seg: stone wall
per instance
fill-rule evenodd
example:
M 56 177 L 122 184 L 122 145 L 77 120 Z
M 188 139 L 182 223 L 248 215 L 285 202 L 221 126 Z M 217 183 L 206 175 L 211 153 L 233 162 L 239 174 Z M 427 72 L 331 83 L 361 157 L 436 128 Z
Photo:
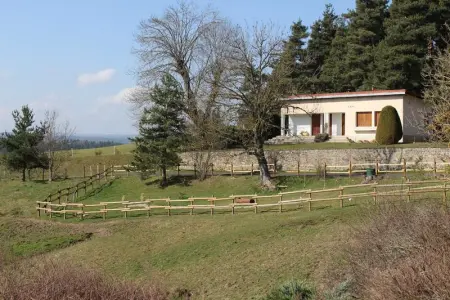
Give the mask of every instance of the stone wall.
M 376 149 L 339 149 L 317 150 L 284 150 L 280 151 L 266 150 L 266 156 L 270 164 L 276 161 L 278 168 L 282 170 L 296 170 L 298 161 L 302 165 L 316 166 L 325 164 L 337 166 L 348 165 L 350 160 L 354 163 L 363 163 L 374 162 L 377 160 L 381 163 L 401 163 L 403 158 L 410 162 L 433 162 L 434 158 L 438 162 L 446 162 L 450 161 L 450 149 L 442 148 L 380 148 Z M 233 164 L 235 166 L 257 164 L 255 157 L 246 153 L 241 150 L 231 150 L 227 151 L 219 151 L 211 153 L 211 161 L 214 165 L 214 169 L 222 169 L 227 165 Z M 190 165 L 199 164 L 198 159 L 199 153 L 193 152 L 181 153 L 182 160 L 184 164 Z

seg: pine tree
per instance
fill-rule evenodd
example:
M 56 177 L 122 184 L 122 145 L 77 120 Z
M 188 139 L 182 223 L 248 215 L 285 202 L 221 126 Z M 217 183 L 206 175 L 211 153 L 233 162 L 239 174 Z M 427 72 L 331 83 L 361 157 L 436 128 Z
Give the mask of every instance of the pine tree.
M 171 75 L 167 74 L 161 79 L 161 85 L 156 85 L 151 93 L 152 106 L 145 109 L 139 123 L 139 136 L 130 140 L 136 143 L 136 148 L 134 151 L 134 158 L 132 165 L 145 174 L 159 169 L 162 173 L 161 186 L 167 186 L 167 168 L 177 165 L 181 161 L 177 153 L 185 140 L 185 122 L 182 115 L 183 107 L 183 92 L 177 81 Z
M 347 50 L 344 61 L 346 71 L 345 74 L 345 81 L 349 83 L 352 91 L 361 90 L 367 90 L 372 88 L 371 79 L 370 75 L 373 70 L 374 62 L 374 50 L 384 37 L 384 32 L 383 25 L 387 15 L 388 0 L 356 0 L 356 10 L 349 13 L 350 23 L 348 33 L 346 37 L 347 46 Z
M 321 92 L 334 92 L 347 91 L 351 89 L 351 86 L 345 81 L 344 74 L 347 71 L 343 63 L 347 50 L 348 50 L 346 38 L 348 29 L 347 22 L 344 15 L 338 19 L 337 24 L 338 24 L 335 37 L 332 42 L 330 53 L 323 66 L 323 70 L 319 79 L 322 87 Z
M 396 89 L 403 88 L 420 93 L 424 85 L 421 72 L 429 53 L 428 46 L 439 40 L 444 32 L 443 25 L 445 17 L 449 17 L 448 13 L 450 5 L 448 0 L 394 0 L 389 9 L 390 17 L 385 21 L 386 39 L 379 45 L 375 59 L 375 71 L 373 74 L 373 81 L 376 88 Z
M 278 64 L 283 65 L 282 69 L 287 68 L 291 70 L 289 75 L 284 81 L 285 88 L 288 94 L 294 94 L 298 92 L 299 87 L 302 83 L 304 81 L 304 77 L 302 75 L 302 66 L 306 57 L 306 51 L 305 47 L 307 42 L 306 40 L 309 35 L 307 27 L 303 25 L 301 20 L 300 20 L 292 24 L 291 29 L 291 34 L 288 40 L 285 44 L 284 52 L 283 53 Z M 276 67 L 275 70 L 276 73 Z
M 348 26 L 340 30 L 333 41 L 331 53 L 324 67 L 325 70 L 323 80 L 329 85 L 329 89 L 334 92 L 340 92 L 370 89 L 370 84 L 369 75 L 373 68 L 373 55 L 374 49 L 384 37 L 383 23 L 387 15 L 387 10 L 388 0 L 356 0 L 356 9 L 344 15 L 344 22 L 348 22 Z
M 307 55 L 305 62 L 302 68 L 303 73 L 305 74 L 308 80 L 303 88 L 305 92 L 316 93 L 325 90 L 319 78 L 323 70 L 323 66 L 330 53 L 333 40 L 335 38 L 338 27 L 337 21 L 338 17 L 335 13 L 332 4 L 327 4 L 324 12 L 322 18 L 318 20 L 312 25 L 310 38 L 308 42 Z
M 33 111 L 26 105 L 21 108 L 21 111 L 15 110 L 12 113 L 15 124 L 15 126 L 11 133 L 4 133 L 0 140 L 0 147 L 6 149 L 5 161 L 6 165 L 9 169 L 22 172 L 22 181 L 26 181 L 26 171 L 36 168 L 42 168 L 47 166 L 47 156 L 41 151 L 40 144 L 43 141 L 45 133 L 45 124 L 33 127 L 34 121 L 34 116 Z

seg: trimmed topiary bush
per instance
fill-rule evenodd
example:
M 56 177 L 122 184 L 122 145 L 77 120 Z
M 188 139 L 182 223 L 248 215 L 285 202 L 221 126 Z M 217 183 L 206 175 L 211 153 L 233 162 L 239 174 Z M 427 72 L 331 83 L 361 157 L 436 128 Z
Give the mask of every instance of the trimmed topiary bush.
M 399 116 L 397 110 L 391 106 L 387 106 L 382 109 L 378 122 L 376 134 L 376 140 L 378 144 L 385 145 L 389 145 L 398 143 L 403 136 L 402 124 Z

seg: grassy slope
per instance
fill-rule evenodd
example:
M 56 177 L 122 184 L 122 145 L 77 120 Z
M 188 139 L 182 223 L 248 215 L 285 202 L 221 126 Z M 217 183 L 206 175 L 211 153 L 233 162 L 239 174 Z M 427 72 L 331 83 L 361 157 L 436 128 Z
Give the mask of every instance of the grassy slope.
M 265 294 L 273 287 L 287 280 L 294 278 L 308 280 L 319 284 L 327 282 L 327 266 L 338 265 L 341 253 L 338 249 L 342 247 L 345 233 L 349 229 L 348 225 L 355 217 L 355 207 L 350 207 L 343 210 L 318 210 L 311 213 L 303 212 L 289 212 L 282 215 L 277 214 L 200 216 L 167 218 L 163 216 L 131 221 L 118 221 L 111 225 L 113 235 L 93 239 L 55 253 L 56 256 L 97 267 L 110 274 L 128 278 L 161 280 L 170 288 L 186 288 L 193 291 L 196 299 L 255 299 Z

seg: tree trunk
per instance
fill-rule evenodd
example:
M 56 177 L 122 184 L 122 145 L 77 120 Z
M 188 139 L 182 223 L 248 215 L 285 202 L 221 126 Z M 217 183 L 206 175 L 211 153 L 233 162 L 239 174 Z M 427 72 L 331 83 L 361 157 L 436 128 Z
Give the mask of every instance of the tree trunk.
M 30 182 L 31 178 L 31 169 L 28 169 L 28 179 Z
M 257 145 L 257 148 L 254 155 L 256 156 L 258 162 L 260 173 L 260 182 L 261 186 L 265 187 L 271 190 L 275 190 L 275 187 L 271 180 L 271 176 L 269 171 L 267 159 L 266 159 L 263 147 L 263 145 Z
M 162 178 L 161 183 L 160 185 L 164 187 L 167 186 L 168 182 L 167 181 L 167 171 L 166 166 L 164 166 L 161 168 L 162 174 Z
M 49 173 L 48 182 L 52 182 L 53 178 L 53 167 L 52 162 L 53 161 L 49 160 L 49 167 L 48 169 Z
M 25 182 L 26 180 L 26 170 L 24 167 L 22 170 L 22 181 Z

